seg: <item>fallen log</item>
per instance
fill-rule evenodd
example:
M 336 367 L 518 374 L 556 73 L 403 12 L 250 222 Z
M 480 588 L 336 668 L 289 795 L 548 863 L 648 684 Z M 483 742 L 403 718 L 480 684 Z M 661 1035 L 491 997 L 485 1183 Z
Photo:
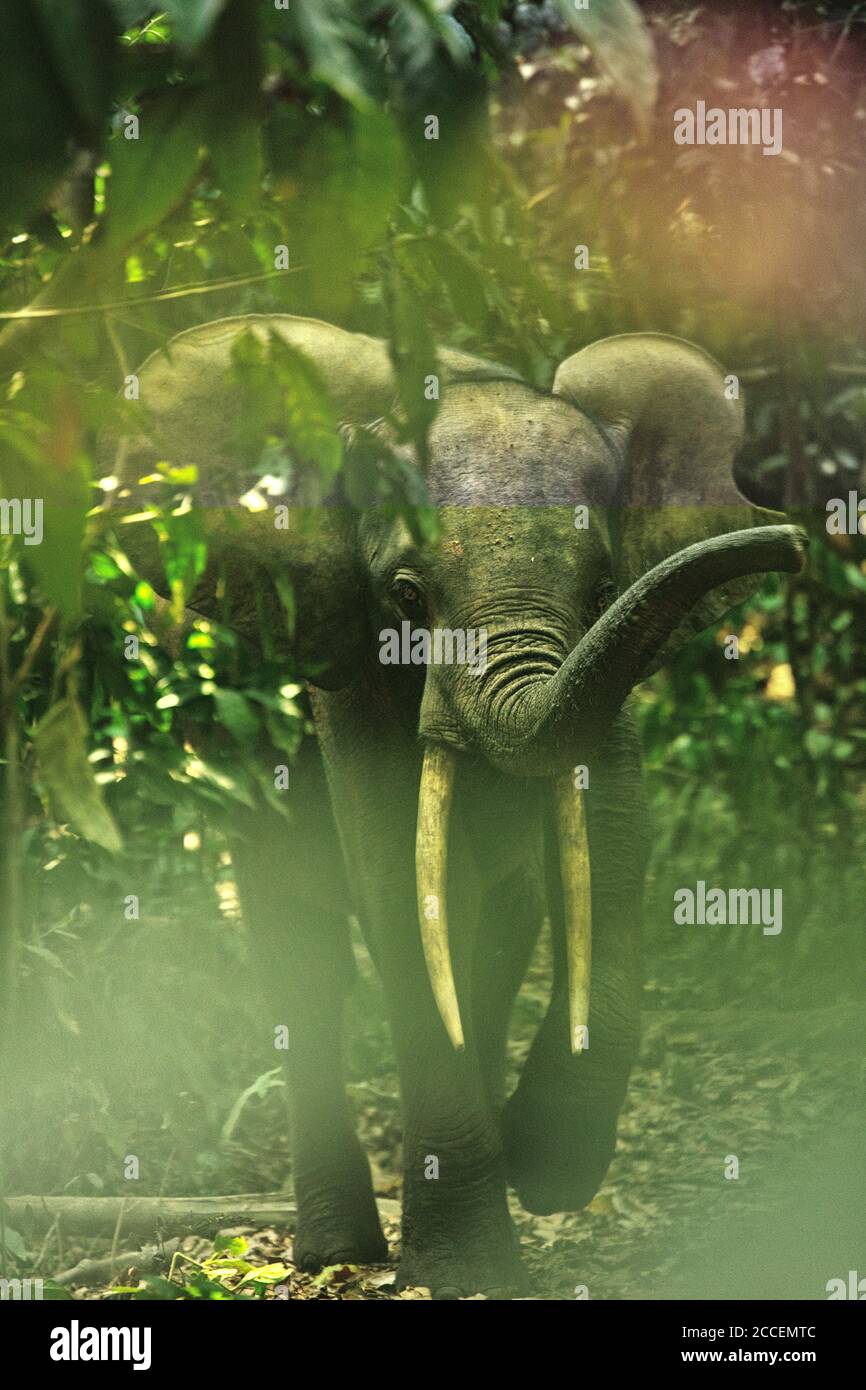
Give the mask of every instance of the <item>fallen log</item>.
M 162 1238 L 192 1234 L 212 1235 L 223 1228 L 236 1226 L 293 1228 L 297 1212 L 294 1201 L 279 1193 L 217 1196 L 173 1197 L 11 1196 L 1 1202 L 5 1225 L 28 1234 L 43 1234 L 58 1220 L 63 1235 L 105 1236 L 120 1240 L 120 1234 Z M 389 1198 L 377 1198 L 381 1218 L 392 1220 L 399 1216 L 399 1203 Z
M 108 1282 L 117 1274 L 121 1274 L 133 1269 L 139 1274 L 150 1272 L 166 1263 L 180 1244 L 179 1238 L 174 1238 L 161 1245 L 148 1245 L 139 1250 L 123 1252 L 99 1258 L 83 1258 L 74 1267 L 55 1276 L 53 1283 L 68 1286 L 94 1286 Z
M 296 1216 L 296 1204 L 281 1193 L 265 1194 L 256 1193 L 224 1196 L 170 1197 L 12 1196 L 2 1202 L 5 1224 L 24 1233 L 44 1233 L 58 1219 L 64 1235 L 94 1236 L 135 1235 L 145 1237 L 193 1234 L 213 1234 L 222 1228 L 241 1225 L 292 1227 Z

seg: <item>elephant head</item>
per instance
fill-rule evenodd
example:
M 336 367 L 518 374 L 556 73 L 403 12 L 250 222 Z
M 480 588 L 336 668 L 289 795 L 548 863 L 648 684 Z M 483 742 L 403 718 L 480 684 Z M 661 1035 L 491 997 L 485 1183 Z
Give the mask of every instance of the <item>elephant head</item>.
M 220 570 L 232 571 L 230 623 L 254 637 L 263 614 L 282 630 L 274 583 L 283 575 L 292 581 L 296 614 L 293 653 L 327 689 L 347 685 L 378 656 L 378 631 L 401 625 L 486 635 L 485 662 L 428 665 L 412 689 L 410 717 L 425 746 L 419 801 L 417 875 L 420 923 L 434 993 L 452 1042 L 463 1043 L 450 957 L 445 892 L 448 813 L 458 755 L 481 756 L 514 776 L 550 778 L 557 811 L 566 906 L 572 1037 L 575 1050 L 588 1010 L 590 944 L 588 863 L 580 793 L 573 790 L 572 769 L 590 758 L 632 689 L 687 639 L 751 593 L 765 572 L 799 570 L 804 546 L 798 531 L 751 507 L 735 487 L 731 470 L 743 431 L 742 406 L 726 389 L 723 371 L 702 350 L 679 339 L 646 333 L 615 336 L 579 351 L 559 366 L 551 394 L 537 391 L 497 366 L 452 350 L 439 354 L 444 396 L 430 434 L 427 485 L 441 522 L 438 538 L 421 546 L 393 513 L 375 507 L 359 512 L 338 504 L 300 511 L 288 530 L 276 530 L 271 514 L 241 512 L 234 444 L 239 405 L 225 383 L 232 345 L 242 331 L 276 332 L 315 361 L 344 426 L 368 425 L 388 415 L 396 396 L 389 357 L 383 343 L 311 320 L 281 317 L 228 319 L 183 333 L 140 369 L 141 398 L 154 420 L 154 437 L 132 442 L 124 459 L 125 506 L 137 506 L 135 480 L 159 458 L 197 466 L 213 557 L 192 607 L 212 613 L 219 602 Z M 150 553 L 141 563 L 159 590 L 159 557 Z M 382 680 L 400 678 L 381 667 Z

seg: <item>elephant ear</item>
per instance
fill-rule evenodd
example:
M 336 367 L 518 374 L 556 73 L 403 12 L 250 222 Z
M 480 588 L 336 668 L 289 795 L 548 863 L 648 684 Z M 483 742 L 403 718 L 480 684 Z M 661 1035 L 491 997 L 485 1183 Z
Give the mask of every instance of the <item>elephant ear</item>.
M 718 363 L 694 344 L 664 334 L 634 333 L 604 339 L 567 358 L 557 371 L 552 391 L 589 415 L 603 432 L 611 448 L 611 466 L 616 474 L 615 497 L 609 517 L 615 581 L 619 592 L 624 592 L 637 578 L 669 556 L 702 539 L 759 525 L 776 524 L 782 517 L 749 504 L 735 485 L 732 468 L 745 431 L 743 404 L 726 389 L 726 376 Z M 698 602 L 661 650 L 652 670 L 658 669 L 690 637 L 720 619 L 732 607 L 749 597 L 761 585 L 763 574 L 723 583 Z
M 102 444 L 100 452 L 107 473 L 114 471 L 122 485 L 112 502 L 132 514 L 153 506 L 154 487 L 140 483 L 164 461 L 176 468 L 194 466 L 198 477 L 192 491 L 207 531 L 208 563 L 187 603 L 195 612 L 218 617 L 257 646 L 265 628 L 277 656 L 298 662 L 316 684 L 337 689 L 355 676 L 366 636 L 362 574 L 357 566 L 352 509 L 331 499 L 322 506 L 299 506 L 291 494 L 273 499 L 288 506 L 288 525 L 277 528 L 273 506 L 254 511 L 242 501 L 249 488 L 238 443 L 242 415 L 241 398 L 230 373 L 233 347 L 246 332 L 264 341 L 272 331 L 311 362 L 330 399 L 337 427 L 365 426 L 387 415 L 395 405 L 396 389 L 387 347 L 382 341 L 346 331 L 320 321 L 286 315 L 252 315 L 219 320 L 183 332 L 146 360 L 138 372 L 139 396 L 148 418 L 147 435 Z M 163 550 L 150 525 L 124 527 L 123 542 L 134 564 L 160 595 L 172 593 Z M 446 380 L 484 365 L 464 353 L 441 353 L 439 366 Z M 285 580 L 291 584 L 292 620 L 288 623 L 281 596 L 287 592 Z

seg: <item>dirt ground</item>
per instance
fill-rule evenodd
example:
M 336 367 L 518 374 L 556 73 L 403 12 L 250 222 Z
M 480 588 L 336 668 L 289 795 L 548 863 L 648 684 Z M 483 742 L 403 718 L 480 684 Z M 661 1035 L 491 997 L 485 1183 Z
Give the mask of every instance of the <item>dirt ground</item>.
M 535 1299 L 826 1298 L 826 1281 L 866 1267 L 866 1182 L 862 1146 L 863 1094 L 862 1007 L 843 1003 L 794 1014 L 748 1008 L 688 1012 L 653 1006 L 650 994 L 644 1020 L 642 1050 L 622 1118 L 617 1154 L 602 1189 L 587 1210 L 577 1214 L 533 1217 L 511 1203 Z M 248 1243 L 244 1258 L 254 1264 L 285 1263 L 287 1275 L 265 1297 L 366 1300 L 426 1298 L 426 1291 L 394 1292 L 392 1266 L 335 1268 L 313 1278 L 292 1269 L 290 1232 L 237 1228 Z M 399 1249 L 398 1113 L 393 1091 L 379 1080 L 353 1087 L 394 1263 Z M 181 1245 L 186 1254 L 201 1260 L 212 1242 L 190 1236 Z M 75 1289 L 77 1297 L 111 1297 L 112 1286 Z M 130 1279 L 130 1272 L 118 1270 L 113 1287 Z M 107 1253 L 108 1244 L 96 1242 L 87 1253 Z M 528 1040 L 514 1045 L 515 1068 Z

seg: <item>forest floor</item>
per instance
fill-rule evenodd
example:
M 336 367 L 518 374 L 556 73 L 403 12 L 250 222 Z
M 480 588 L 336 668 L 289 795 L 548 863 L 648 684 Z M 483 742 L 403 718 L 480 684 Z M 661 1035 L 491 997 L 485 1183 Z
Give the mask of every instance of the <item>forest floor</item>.
M 848 1001 L 786 1010 L 741 1003 L 711 1010 L 673 1008 L 658 985 L 647 990 L 641 1052 L 622 1117 L 616 1156 L 601 1190 L 586 1211 L 536 1218 L 511 1201 L 534 1299 L 824 1298 L 827 1280 L 864 1266 L 866 1188 L 861 1139 L 864 1079 L 861 1004 Z M 256 1265 L 286 1265 L 285 1273 L 263 1297 L 366 1300 L 426 1298 L 426 1291 L 394 1292 L 393 1273 L 399 1251 L 399 1112 L 391 1063 L 380 1059 L 374 1080 L 352 1085 L 361 1134 L 369 1154 L 393 1262 L 387 1266 L 335 1268 L 313 1277 L 293 1268 L 290 1232 L 236 1227 L 229 1234 L 245 1236 L 244 1260 Z M 511 1060 L 515 1078 L 543 1006 L 543 962 L 537 962 L 518 1010 Z M 104 1298 L 133 1275 L 119 1269 L 111 1286 L 74 1289 L 76 1297 Z M 185 1254 L 200 1261 L 212 1251 L 212 1241 L 190 1236 L 180 1245 Z M 89 1242 L 86 1254 L 106 1254 L 108 1242 Z M 362 979 L 361 1006 L 372 984 Z

